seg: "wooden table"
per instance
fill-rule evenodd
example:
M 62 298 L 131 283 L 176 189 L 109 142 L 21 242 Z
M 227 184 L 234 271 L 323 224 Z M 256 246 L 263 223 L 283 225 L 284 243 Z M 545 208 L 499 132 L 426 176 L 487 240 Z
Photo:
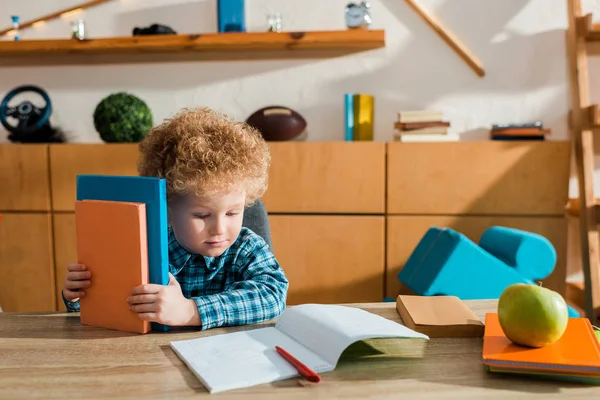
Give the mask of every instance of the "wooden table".
M 0 313 L 0 399 L 38 398 L 43 399 L 182 399 L 211 396 L 167 345 L 171 341 L 258 327 L 216 329 L 205 332 L 190 330 L 142 335 L 124 333 L 80 325 L 78 314 L 50 313 Z M 212 395 L 215 399 L 339 399 L 365 398 L 388 399 L 443 399 L 570 398 L 600 399 L 600 387 L 531 379 L 486 373 L 481 362 L 482 338 L 467 339 L 432 339 L 424 345 L 424 358 L 417 358 L 412 354 L 397 356 L 367 357 L 339 363 L 335 371 L 323 375 L 323 382 L 311 385 L 299 378 Z M 393 303 L 355 304 L 354 305 L 396 321 L 401 322 Z M 466 301 L 479 318 L 483 319 L 486 312 L 495 311 L 496 301 Z

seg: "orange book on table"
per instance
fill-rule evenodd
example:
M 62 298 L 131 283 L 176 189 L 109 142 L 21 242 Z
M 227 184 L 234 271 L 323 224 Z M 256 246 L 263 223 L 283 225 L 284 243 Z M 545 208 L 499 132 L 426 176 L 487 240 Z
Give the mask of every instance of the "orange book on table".
M 78 262 L 85 265 L 91 273 L 91 286 L 85 290 L 85 295 L 80 300 L 80 320 L 82 324 L 129 332 L 146 333 L 150 330 L 150 323 L 139 318 L 136 313 L 130 311 L 126 300 L 136 286 L 148 283 L 148 260 L 146 214 L 146 207 L 144 203 L 92 200 L 76 201 L 75 209 Z
M 561 375 L 571 375 L 595 377 L 600 376 L 600 346 L 589 320 L 585 318 L 570 318 L 565 332 L 561 338 L 553 344 L 539 348 L 531 348 L 513 344 L 505 335 L 500 325 L 497 313 L 486 313 L 482 355 L 484 364 L 496 370 L 505 370 L 542 373 Z

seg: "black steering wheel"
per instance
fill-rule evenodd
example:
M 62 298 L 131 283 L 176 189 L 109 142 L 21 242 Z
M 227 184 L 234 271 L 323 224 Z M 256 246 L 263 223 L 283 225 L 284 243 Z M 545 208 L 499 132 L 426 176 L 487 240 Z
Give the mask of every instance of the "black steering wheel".
M 39 87 L 32 85 L 24 85 L 15 88 L 6 95 L 0 104 L 0 121 L 5 128 L 10 132 L 16 135 L 26 135 L 34 133 L 45 125 L 48 121 L 52 112 L 52 107 L 50 98 L 46 92 Z M 45 100 L 45 106 L 40 109 L 27 100 L 22 102 L 16 106 L 8 106 L 9 101 L 18 94 L 29 91 L 37 93 Z M 16 126 L 10 125 L 7 120 L 7 117 L 12 117 L 18 121 Z

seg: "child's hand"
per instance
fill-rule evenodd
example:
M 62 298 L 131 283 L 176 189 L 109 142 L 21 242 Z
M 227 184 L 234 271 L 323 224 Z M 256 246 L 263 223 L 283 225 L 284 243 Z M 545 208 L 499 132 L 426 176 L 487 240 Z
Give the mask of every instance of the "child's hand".
M 169 273 L 169 282 L 167 286 L 152 284 L 141 285 L 133 289 L 132 294 L 127 300 L 130 305 L 130 310 L 136 312 L 141 319 L 146 321 L 157 322 L 164 325 L 177 326 L 192 325 L 196 326 L 201 324 L 196 304 L 193 300 L 184 298 L 179 284 L 171 273 Z
M 63 295 L 67 301 L 72 302 L 85 295 L 85 293 L 82 289 L 89 287 L 91 283 L 90 279 L 91 273 L 87 271 L 85 265 L 74 263 L 68 264 L 68 271 L 65 277 L 63 288 Z

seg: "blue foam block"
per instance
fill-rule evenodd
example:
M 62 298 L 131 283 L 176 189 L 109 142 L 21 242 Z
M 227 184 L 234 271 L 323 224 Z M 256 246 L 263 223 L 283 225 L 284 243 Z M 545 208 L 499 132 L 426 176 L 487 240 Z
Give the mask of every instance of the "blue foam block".
M 556 263 L 556 252 L 550 241 L 538 234 L 511 228 L 497 226 L 486 229 L 478 245 L 465 235 L 448 228 L 431 227 L 424 235 L 400 272 L 398 278 L 404 285 L 419 295 L 452 295 L 464 300 L 487 299 L 498 299 L 507 286 L 516 283 L 536 284 L 536 280 L 542 280 L 552 273 Z M 569 306 L 569 316 L 576 317 L 580 314 Z
M 96 200 L 117 201 L 138 202 L 146 204 L 146 211 L 148 247 L 149 282 L 154 284 L 167 285 L 169 280 L 168 271 L 169 262 L 168 253 L 168 232 L 166 190 L 166 181 L 160 178 L 132 176 L 84 175 L 77 175 L 77 200 Z M 167 331 L 168 327 L 153 322 L 152 326 L 153 330 Z

